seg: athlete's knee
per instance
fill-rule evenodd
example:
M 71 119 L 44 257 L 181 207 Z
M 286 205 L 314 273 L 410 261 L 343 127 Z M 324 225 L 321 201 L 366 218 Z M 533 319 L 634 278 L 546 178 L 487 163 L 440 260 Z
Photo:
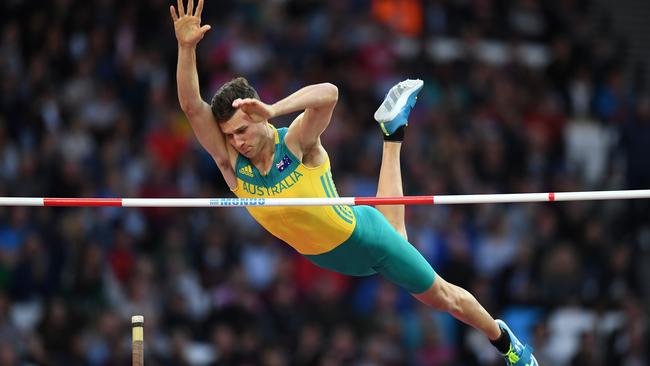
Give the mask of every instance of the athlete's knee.
M 442 310 L 453 314 L 461 312 L 463 305 L 464 296 L 463 291 L 461 288 L 447 282 L 445 282 L 441 289 L 440 293 L 441 298 Z
M 405 227 L 398 227 L 400 228 L 396 228 L 396 230 L 407 242 L 408 240 L 408 234 Z
M 402 237 L 408 241 L 408 235 L 405 223 L 403 216 L 399 217 L 394 217 L 396 216 L 390 217 L 385 215 L 391 225 Z
M 431 288 L 422 294 L 415 295 L 415 297 L 433 307 L 437 310 L 454 314 L 462 311 L 466 298 L 469 293 L 463 289 L 447 282 L 443 278 L 438 277 Z
M 406 228 L 403 210 L 401 214 L 395 210 L 395 208 L 384 206 L 376 206 L 376 207 L 390 225 L 403 236 L 405 237 L 407 236 L 406 232 Z
M 401 235 L 407 242 L 408 240 L 408 236 L 407 232 L 406 227 L 403 220 L 399 220 L 386 215 L 384 215 L 387 219 L 388 222 L 395 231 Z

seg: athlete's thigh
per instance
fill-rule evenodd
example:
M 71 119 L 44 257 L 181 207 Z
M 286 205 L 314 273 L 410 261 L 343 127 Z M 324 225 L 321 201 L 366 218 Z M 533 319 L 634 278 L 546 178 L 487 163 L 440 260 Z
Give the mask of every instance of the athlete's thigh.
M 357 214 L 363 217 L 357 220 L 357 224 L 365 225 L 361 236 L 369 247 L 374 261 L 373 269 L 391 281 L 403 287 L 410 292 L 416 294 L 421 293 L 429 289 L 433 283 L 436 275 L 432 267 L 415 247 L 411 244 L 391 226 L 382 214 L 372 207 L 359 208 Z

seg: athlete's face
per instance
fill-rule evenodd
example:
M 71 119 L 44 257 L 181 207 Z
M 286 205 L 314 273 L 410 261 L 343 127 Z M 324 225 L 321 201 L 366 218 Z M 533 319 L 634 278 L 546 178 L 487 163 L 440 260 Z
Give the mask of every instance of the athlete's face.
M 219 124 L 221 130 L 224 134 L 228 143 L 229 143 L 241 154 L 250 159 L 254 157 L 260 152 L 262 145 L 261 143 L 264 136 L 266 123 L 256 123 L 246 114 L 238 109 L 235 114 L 227 121 Z

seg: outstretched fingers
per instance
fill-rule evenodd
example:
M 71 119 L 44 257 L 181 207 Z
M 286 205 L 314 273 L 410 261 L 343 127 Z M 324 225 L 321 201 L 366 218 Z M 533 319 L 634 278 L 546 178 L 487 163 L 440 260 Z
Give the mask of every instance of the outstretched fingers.
M 170 6 L 170 12 L 173 20 L 175 21 L 182 17 L 186 15 L 195 16 L 200 18 L 203 10 L 204 0 L 199 0 L 196 8 L 194 11 L 194 0 L 188 0 L 187 11 L 183 5 L 184 0 L 177 0 L 178 15 L 176 12 L 174 6 Z
M 198 4 L 195 12 L 195 16 L 200 18 L 202 13 L 204 2 L 204 0 L 198 0 Z
M 178 9 L 179 13 L 179 17 L 186 15 L 183 3 L 184 0 L 177 0 Z
M 256 99 L 248 98 L 243 99 L 239 98 L 238 98 L 234 100 L 232 104 L 232 107 L 237 108 L 247 105 L 253 105 L 257 101 Z

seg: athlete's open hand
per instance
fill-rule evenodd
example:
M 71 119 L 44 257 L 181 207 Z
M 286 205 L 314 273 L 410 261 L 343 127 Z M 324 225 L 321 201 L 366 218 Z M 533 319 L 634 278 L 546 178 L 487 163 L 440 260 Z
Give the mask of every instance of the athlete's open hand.
M 180 45 L 185 46 L 194 46 L 202 39 L 205 34 L 211 27 L 208 25 L 201 26 L 201 15 L 203 8 L 204 0 L 198 0 L 198 5 L 194 11 L 194 0 L 188 0 L 187 11 L 185 9 L 183 4 L 184 0 L 178 0 L 178 15 L 174 7 L 175 6 L 170 6 L 170 11 L 174 24 L 176 37 Z
M 248 115 L 249 115 L 254 122 L 261 122 L 265 121 L 274 116 L 272 107 L 264 103 L 259 100 L 252 98 L 247 98 L 243 99 L 239 98 L 233 101 L 232 106 L 241 110 Z

